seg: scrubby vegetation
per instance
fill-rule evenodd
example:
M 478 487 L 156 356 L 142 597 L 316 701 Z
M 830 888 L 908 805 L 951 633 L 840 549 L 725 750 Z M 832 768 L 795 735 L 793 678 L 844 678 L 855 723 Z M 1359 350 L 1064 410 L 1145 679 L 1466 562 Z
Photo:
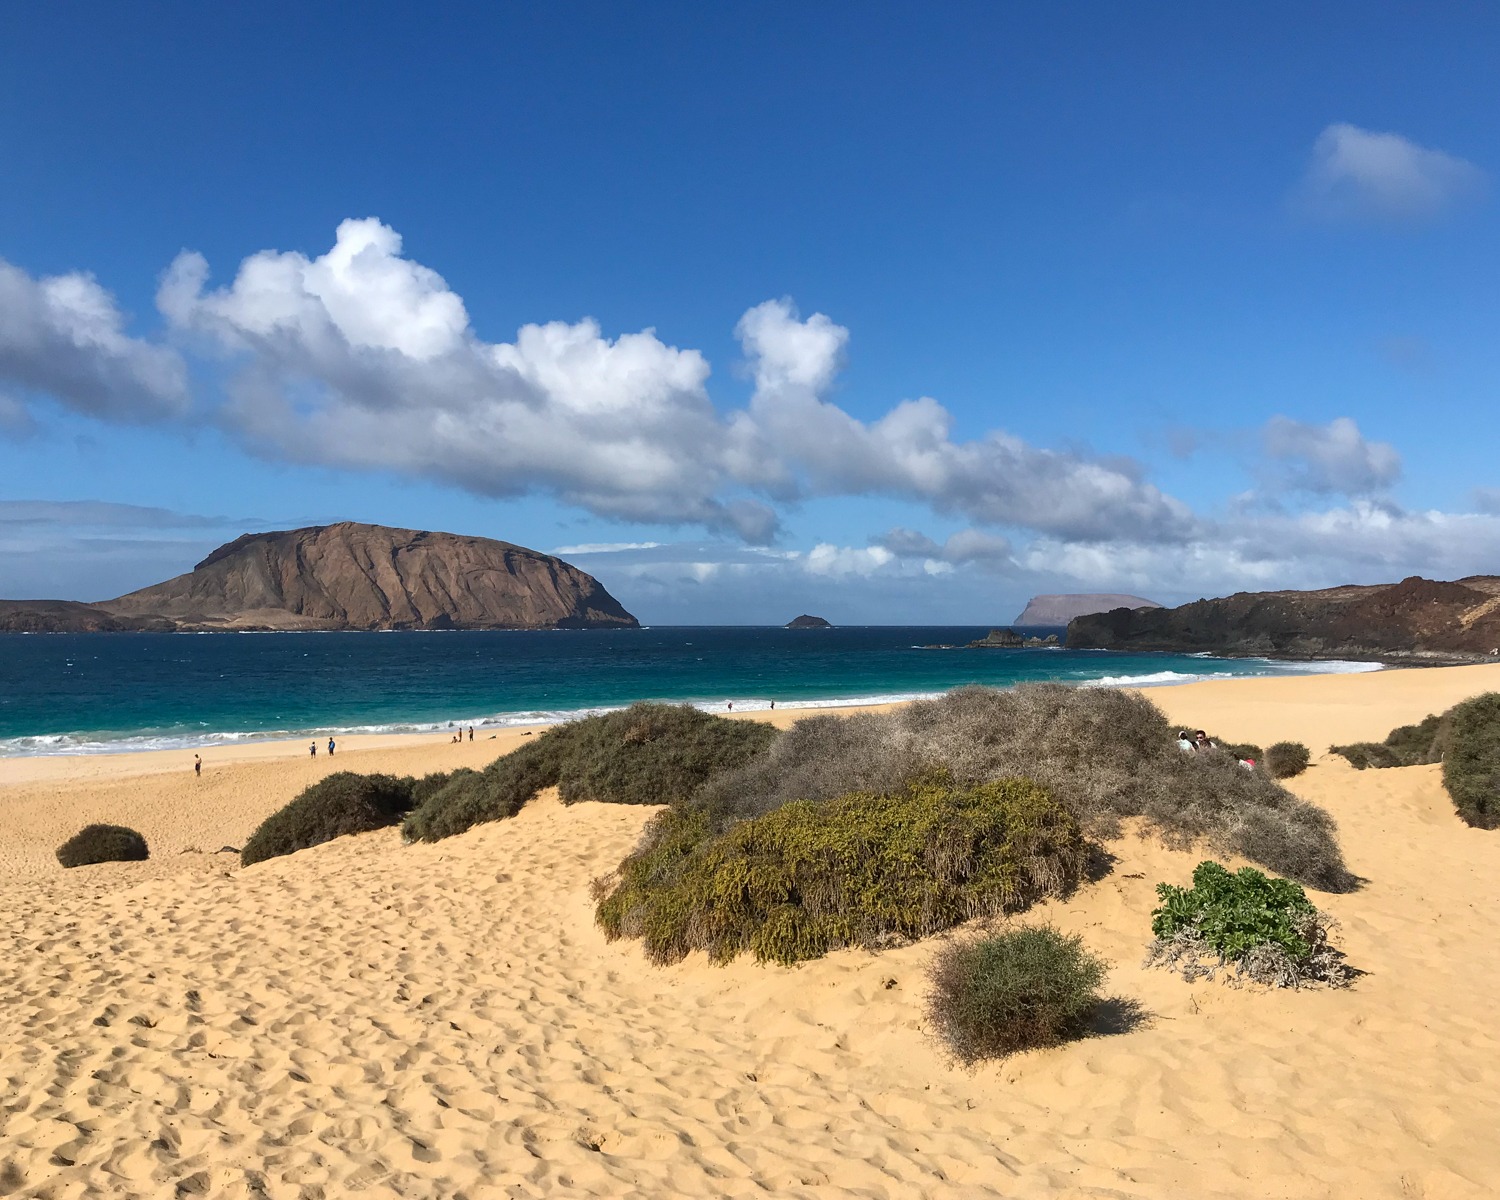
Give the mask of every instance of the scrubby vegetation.
M 721 829 L 722 815 L 704 804 L 681 804 L 655 816 L 642 843 L 611 878 L 596 883 L 597 918 L 608 937 L 639 936 L 652 962 L 669 963 L 699 949 L 721 964 L 747 951 L 760 960 L 790 964 L 850 944 L 871 947 L 929 935 L 969 919 L 1013 911 L 1042 896 L 1064 894 L 1076 884 L 1087 862 L 1088 846 L 1075 818 L 1043 788 L 1024 778 L 959 784 L 936 774 L 889 790 L 848 792 L 828 799 L 795 799 Z
M 1330 746 L 1330 752 L 1343 756 L 1357 769 L 1400 767 L 1440 762 L 1443 758 L 1449 736 L 1449 715 L 1430 715 L 1418 724 L 1402 726 L 1393 730 L 1383 742 L 1367 742 Z
M 1500 693 L 1489 693 L 1465 701 L 1448 712 L 1448 742 L 1442 770 L 1443 780 L 1461 818 L 1470 825 L 1488 829 L 1500 828 Z
M 445 785 L 426 796 L 407 818 L 403 831 L 408 840 L 434 841 L 466 831 L 476 824 L 510 817 L 543 788 L 557 786 L 565 803 L 593 800 L 637 805 L 685 802 L 713 774 L 739 768 L 764 751 L 777 735 L 773 727 L 756 721 L 732 721 L 708 715 L 691 707 L 641 703 L 623 710 L 556 726 L 517 750 L 496 760 L 481 772 L 454 773 Z
M 1357 769 L 1400 767 L 1442 762 L 1442 779 L 1460 817 L 1468 824 L 1487 829 L 1500 828 L 1500 693 L 1485 693 L 1462 702 L 1440 715 L 1429 715 L 1421 723 L 1395 728 L 1383 742 L 1368 742 L 1330 747 L 1331 752 L 1344 756 Z
M 244 866 L 318 845 L 344 835 L 366 832 L 396 824 L 412 805 L 415 780 L 379 774 L 364 775 L 345 771 L 332 774 L 305 789 L 295 799 L 261 823 L 241 850 L 241 861 Z
M 1327 940 L 1331 921 L 1314 907 L 1301 887 L 1288 880 L 1271 878 L 1248 866 L 1233 873 L 1217 862 L 1205 861 L 1195 869 L 1191 889 L 1160 883 L 1157 890 L 1162 905 L 1151 914 L 1154 939 L 1148 952 L 1147 965 L 1164 965 L 1182 972 L 1188 980 L 1213 975 L 1221 967 L 1232 966 L 1238 978 L 1278 987 L 1295 987 L 1314 981 L 1342 987 L 1353 974 Z
M 146 841 L 140 833 L 127 827 L 107 824 L 90 824 L 58 847 L 55 853 L 58 861 L 64 869 L 107 862 L 143 861 L 149 859 L 149 849 Z
M 1121 817 L 1143 817 L 1173 844 L 1186 845 L 1200 838 L 1306 884 L 1335 892 L 1354 886 L 1337 843 L 1332 819 L 1322 810 L 1297 798 L 1261 771 L 1245 771 L 1228 751 L 1185 754 L 1176 747 L 1176 727 L 1139 692 L 1029 683 L 1007 691 L 969 687 L 886 714 L 819 717 L 801 721 L 745 767 L 714 778 L 698 794 L 713 830 L 722 831 L 796 799 L 825 800 L 853 790 L 885 795 L 899 791 L 915 773 L 946 769 L 960 785 L 1021 777 L 1035 779 L 1097 837 L 1115 833 Z
M 1107 972 L 1107 963 L 1085 950 L 1080 937 L 1066 937 L 1052 927 L 1034 926 L 952 941 L 939 949 L 929 969 L 928 1018 L 937 1037 L 956 1059 L 966 1065 L 1028 1049 L 1055 1045 L 1081 1031 L 1101 1000 L 1099 988 Z
M 1305 771 L 1310 763 L 1310 752 L 1305 745 L 1295 742 L 1284 741 L 1273 744 L 1267 752 L 1264 761 L 1266 769 L 1273 777 L 1278 779 L 1294 777 Z

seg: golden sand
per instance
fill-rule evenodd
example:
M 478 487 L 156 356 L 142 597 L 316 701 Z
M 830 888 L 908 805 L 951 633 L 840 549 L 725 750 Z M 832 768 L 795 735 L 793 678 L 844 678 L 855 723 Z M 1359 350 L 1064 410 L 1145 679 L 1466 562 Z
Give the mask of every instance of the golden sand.
M 1291 786 L 1335 815 L 1361 891 L 1317 900 L 1342 922 L 1341 943 L 1363 975 L 1349 991 L 1263 992 L 1140 969 L 1157 880 L 1185 881 L 1198 858 L 1131 835 L 1109 845 L 1118 860 L 1105 881 L 1019 919 L 1051 919 L 1115 963 L 1107 988 L 1150 1012 L 1146 1026 L 1115 1033 L 1105 1012 L 1096 1037 L 966 1073 L 951 1068 L 923 1030 L 923 971 L 932 942 L 881 953 L 841 952 L 794 969 L 751 965 L 650 967 L 633 943 L 606 944 L 592 923 L 588 884 L 632 847 L 649 810 L 539 799 L 518 817 L 436 845 L 402 847 L 394 829 L 347 839 L 244 870 L 223 853 L 310 781 L 336 768 L 414 773 L 482 763 L 523 740 L 521 730 L 471 743 L 345 738 L 334 761 L 296 744 L 212 751 L 200 780 L 182 753 L 0 762 L 0 1196 L 286 1197 L 857 1196 L 1488 1198 L 1500 1173 L 1500 1041 L 1494 1016 L 1500 973 L 1500 836 L 1460 825 L 1432 767 L 1358 772 L 1324 753 L 1329 742 L 1373 737 L 1500 683 L 1500 666 L 1204 683 L 1150 693 L 1173 719 L 1249 741 L 1304 740 L 1315 765 Z M 149 838 L 153 860 L 62 871 L 50 855 L 62 839 L 94 819 L 133 825 Z

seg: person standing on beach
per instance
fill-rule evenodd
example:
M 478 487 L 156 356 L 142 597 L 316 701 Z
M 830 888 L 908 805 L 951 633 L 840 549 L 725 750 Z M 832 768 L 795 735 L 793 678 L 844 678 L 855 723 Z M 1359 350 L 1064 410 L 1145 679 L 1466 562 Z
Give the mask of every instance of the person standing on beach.
M 729 713 L 733 711 L 733 701 L 731 700 L 726 702 L 726 709 Z
M 195 776 L 201 777 L 202 763 L 200 755 L 195 754 L 194 768 Z
M 315 740 L 310 743 L 310 756 L 315 758 L 317 754 L 317 742 Z
M 474 740 L 475 731 L 473 726 L 471 725 L 468 730 L 468 740 L 472 743 Z
M 334 738 L 330 736 L 327 749 L 329 756 L 333 756 L 335 752 L 335 743 Z

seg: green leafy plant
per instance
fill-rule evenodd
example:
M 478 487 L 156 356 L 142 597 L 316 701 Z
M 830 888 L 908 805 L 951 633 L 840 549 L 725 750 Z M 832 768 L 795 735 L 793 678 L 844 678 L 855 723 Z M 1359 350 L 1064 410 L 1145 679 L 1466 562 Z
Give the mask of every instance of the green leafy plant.
M 1347 982 L 1350 974 L 1326 939 L 1331 922 L 1312 905 L 1302 887 L 1290 880 L 1273 878 L 1247 866 L 1234 873 L 1215 861 L 1203 861 L 1194 871 L 1190 889 L 1161 882 L 1156 889 L 1161 904 L 1152 914 L 1153 941 L 1147 964 L 1162 963 L 1181 969 L 1188 978 L 1213 974 L 1215 967 L 1202 967 L 1202 958 L 1215 955 L 1220 966 L 1233 964 L 1240 976 L 1276 986 L 1295 986 L 1313 980 L 1339 985 Z
M 480 823 L 511 817 L 543 788 L 557 786 L 564 802 L 600 801 L 616 803 L 655 804 L 683 802 L 714 774 L 739 768 L 763 752 L 776 736 L 776 729 L 762 722 L 725 720 L 686 706 L 640 703 L 626 709 L 555 726 L 517 750 L 494 761 L 481 772 L 456 772 L 444 785 L 429 793 L 406 819 L 403 832 L 407 840 L 434 841 L 459 834 Z
M 1456 706 L 1447 714 L 1449 724 L 1447 752 L 1443 760 L 1443 781 L 1461 818 L 1470 825 L 1486 829 L 1500 828 L 1500 693 L 1489 693 L 1475 697 Z
M 1029 926 L 986 935 L 955 939 L 940 947 L 928 970 L 927 1017 L 934 1033 L 955 1059 L 967 1066 L 1027 1049 L 1055 1045 L 1083 1031 L 1089 1018 L 1101 1002 L 1099 989 L 1107 973 L 1107 963 L 1086 950 L 1079 936 L 1068 937 L 1050 926 Z
M 1267 752 L 1264 761 L 1267 770 L 1275 779 L 1295 777 L 1306 770 L 1310 763 L 1310 752 L 1305 745 L 1295 742 L 1284 741 L 1273 744 Z
M 258 826 L 241 850 L 241 863 L 245 866 L 315 846 L 342 836 L 366 832 L 396 824 L 412 805 L 414 780 L 379 774 L 361 774 L 346 771 L 333 773 L 309 787 Z
M 70 868 L 107 862 L 142 861 L 149 859 L 149 849 L 146 841 L 140 833 L 127 827 L 107 824 L 90 824 L 56 849 L 56 858 L 63 868 Z
M 1075 886 L 1086 865 L 1089 848 L 1074 817 L 1043 788 L 1024 778 L 964 785 L 935 774 L 889 794 L 854 792 L 823 801 L 797 800 L 717 832 L 712 811 L 705 805 L 679 805 L 655 817 L 642 844 L 611 877 L 596 882 L 597 920 L 609 938 L 640 937 L 651 961 L 667 964 L 699 949 L 721 964 L 747 951 L 760 960 L 791 964 L 848 945 L 874 947 L 929 935 L 969 919 L 1019 909 L 1040 896 L 1063 894 Z

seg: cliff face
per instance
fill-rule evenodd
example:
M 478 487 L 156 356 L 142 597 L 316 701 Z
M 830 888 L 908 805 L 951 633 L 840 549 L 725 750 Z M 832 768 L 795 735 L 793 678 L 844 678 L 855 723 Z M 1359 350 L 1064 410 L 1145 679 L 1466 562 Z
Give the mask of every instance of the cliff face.
M 1412 577 L 1395 584 L 1344 587 L 1304 592 L 1239 593 L 1222 599 L 1201 600 L 1173 609 L 1126 609 L 1078 617 L 1068 624 L 1066 643 L 1070 648 L 1190 652 L 1299 658 L 1337 658 L 1439 660 L 1487 658 L 1500 646 L 1500 577 L 1477 576 L 1450 583 Z
M 119 598 L 91 605 L 62 601 L 0 601 L 0 631 L 45 632 L 245 630 L 523 629 L 634 628 L 639 624 L 592 576 L 556 558 L 507 543 L 487 539 L 349 523 L 244 536 L 216 550 L 187 574 Z
M 1119 608 L 1160 608 L 1156 602 L 1126 594 L 1097 594 L 1041 594 L 1032 597 L 1023 611 L 1012 624 L 1020 626 L 1065 626 L 1076 617 L 1109 611 Z

